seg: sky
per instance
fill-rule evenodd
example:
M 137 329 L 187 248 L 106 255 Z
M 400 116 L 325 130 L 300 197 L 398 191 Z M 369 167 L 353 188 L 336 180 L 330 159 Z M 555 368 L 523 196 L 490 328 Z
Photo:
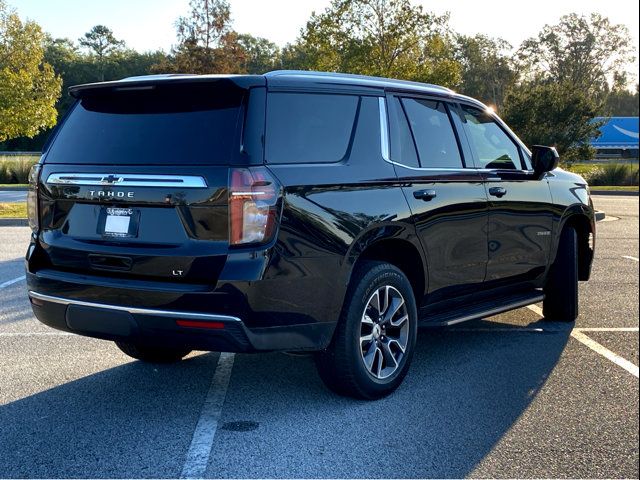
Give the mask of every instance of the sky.
M 76 40 L 96 24 L 103 24 L 112 29 L 116 37 L 125 41 L 128 46 L 139 51 L 163 49 L 168 51 L 175 42 L 175 20 L 189 11 L 188 0 L 6 0 L 22 17 L 34 20 L 55 37 L 66 37 Z M 597 12 L 610 18 L 613 23 L 627 25 L 638 53 L 639 2 L 635 0 L 549 0 L 517 1 L 482 0 L 448 0 L 444 1 L 412 0 L 416 4 L 421 4 L 426 10 L 439 14 L 450 12 L 450 25 L 457 32 L 470 35 L 480 33 L 503 38 L 516 47 L 525 39 L 536 35 L 544 25 L 556 23 L 560 16 L 573 12 L 580 14 Z M 330 0 L 229 0 L 235 29 L 239 32 L 267 38 L 281 46 L 294 40 L 312 12 L 320 12 L 329 5 Z M 638 61 L 630 70 L 638 72 Z

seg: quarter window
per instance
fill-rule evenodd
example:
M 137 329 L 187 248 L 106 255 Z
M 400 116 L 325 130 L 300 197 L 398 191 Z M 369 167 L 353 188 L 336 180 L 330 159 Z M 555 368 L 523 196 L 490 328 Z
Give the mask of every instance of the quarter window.
M 359 96 L 344 95 L 294 93 L 272 93 L 268 95 L 266 130 L 266 158 L 268 163 L 325 163 L 338 162 L 346 156 L 355 123 L 359 100 Z
M 519 148 L 489 114 L 479 109 L 463 105 L 462 110 L 466 125 L 471 146 L 477 156 L 478 163 L 477 167 L 491 169 L 518 169 L 517 165 L 521 165 L 520 154 Z
M 419 167 L 418 159 L 414 142 L 405 113 L 399 99 L 393 96 L 388 104 L 390 116 L 390 149 L 391 159 L 396 162 L 411 167 Z
M 415 141 L 421 166 L 425 168 L 459 168 L 463 166 L 461 155 L 449 115 L 445 104 L 441 101 L 407 98 L 403 98 L 402 103 L 408 118 Z

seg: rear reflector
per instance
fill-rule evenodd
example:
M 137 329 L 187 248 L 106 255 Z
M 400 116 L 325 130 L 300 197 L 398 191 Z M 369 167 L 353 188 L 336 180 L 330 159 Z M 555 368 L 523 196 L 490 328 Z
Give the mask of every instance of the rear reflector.
M 40 300 L 30 296 L 31 297 L 29 297 L 32 304 L 36 306 L 41 307 L 45 305 L 45 302 L 43 302 Z
M 177 320 L 176 322 L 178 326 L 185 327 L 193 328 L 216 329 L 224 329 L 224 323 L 220 322 L 199 321 L 193 320 Z

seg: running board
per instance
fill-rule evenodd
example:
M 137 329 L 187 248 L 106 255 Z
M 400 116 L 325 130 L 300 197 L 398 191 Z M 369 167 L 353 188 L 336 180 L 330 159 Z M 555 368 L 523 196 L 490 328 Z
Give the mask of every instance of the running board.
M 537 303 L 544 300 L 544 295 L 540 290 L 527 293 L 522 293 L 503 297 L 480 303 L 458 310 L 432 314 L 421 318 L 419 323 L 421 327 L 435 327 L 448 326 L 467 321 L 488 317 Z

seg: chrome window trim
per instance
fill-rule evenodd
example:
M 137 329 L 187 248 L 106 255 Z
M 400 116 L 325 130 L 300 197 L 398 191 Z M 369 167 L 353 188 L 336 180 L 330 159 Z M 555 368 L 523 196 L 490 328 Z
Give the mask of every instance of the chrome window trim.
M 143 308 L 112 305 L 89 302 L 70 299 L 42 294 L 32 291 L 28 291 L 29 297 L 37 300 L 64 305 L 74 305 L 127 312 L 131 314 L 142 315 L 160 316 L 179 319 L 203 320 L 210 321 L 243 322 L 238 317 L 215 314 L 210 314 L 191 312 L 187 312 L 168 310 L 160 310 Z
M 496 172 L 496 169 L 487 169 L 472 167 L 446 168 L 430 167 L 413 167 L 396 162 L 390 159 L 390 147 L 389 130 L 387 117 L 386 98 L 382 97 L 379 97 L 379 106 L 381 137 L 381 150 L 383 160 L 390 164 L 402 167 L 410 170 L 419 171 L 441 171 L 474 172 L 486 173 L 489 172 Z M 532 174 L 534 170 L 513 169 L 508 171 Z
M 388 162 L 393 163 L 390 159 L 390 151 L 389 130 L 387 118 L 386 99 L 385 97 L 379 97 L 380 128 L 381 134 L 381 150 L 383 159 Z
M 103 173 L 52 173 L 47 178 L 45 183 L 53 185 L 107 186 L 140 187 L 170 187 L 193 188 L 207 188 L 206 180 L 200 176 L 166 175 L 122 174 L 113 173 L 109 174 Z

